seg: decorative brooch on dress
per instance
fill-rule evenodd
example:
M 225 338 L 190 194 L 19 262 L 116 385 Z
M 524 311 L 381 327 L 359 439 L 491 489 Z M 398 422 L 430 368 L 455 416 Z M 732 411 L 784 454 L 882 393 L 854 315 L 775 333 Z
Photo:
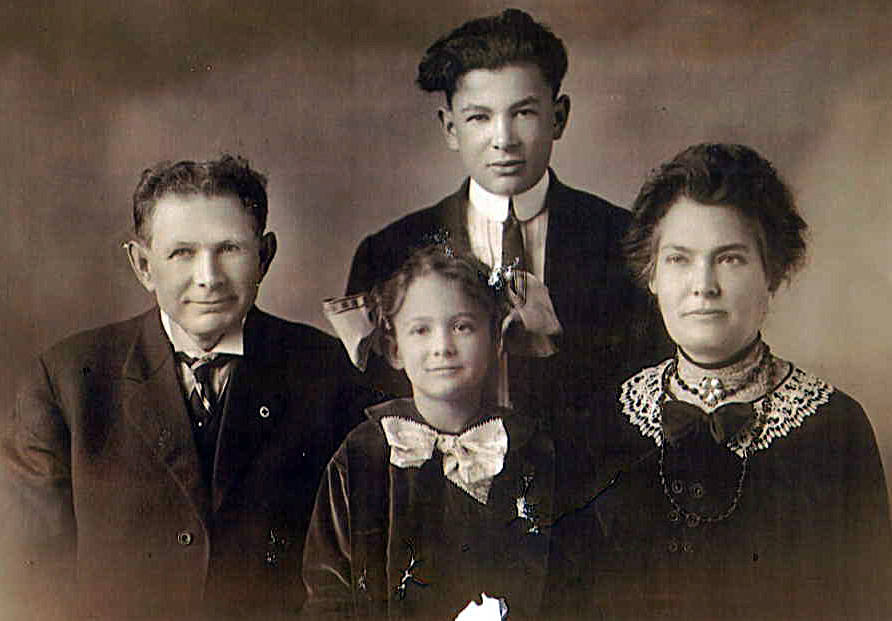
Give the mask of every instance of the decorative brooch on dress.
M 516 518 L 526 523 L 526 534 L 540 534 L 540 517 L 538 513 L 538 504 L 532 502 L 528 499 L 528 495 L 534 480 L 534 475 L 531 473 L 525 473 L 522 478 L 520 495 L 515 499 L 516 509 Z

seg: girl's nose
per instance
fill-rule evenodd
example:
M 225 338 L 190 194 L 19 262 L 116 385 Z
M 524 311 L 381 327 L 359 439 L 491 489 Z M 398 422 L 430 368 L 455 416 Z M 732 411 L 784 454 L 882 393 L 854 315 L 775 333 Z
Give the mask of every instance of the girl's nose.
M 433 345 L 433 351 L 434 355 L 443 356 L 449 356 L 454 355 L 455 351 L 451 330 L 445 329 L 437 332 Z

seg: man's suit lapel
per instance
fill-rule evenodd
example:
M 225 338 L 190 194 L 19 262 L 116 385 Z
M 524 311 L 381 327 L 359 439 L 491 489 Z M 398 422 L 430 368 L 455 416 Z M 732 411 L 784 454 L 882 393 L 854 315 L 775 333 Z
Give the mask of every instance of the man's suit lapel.
M 469 208 L 469 179 L 466 179 L 458 191 L 444 199 L 439 217 L 442 230 L 448 232 L 448 240 L 431 239 L 430 242 L 447 241 L 451 247 L 460 252 L 470 252 L 471 245 L 467 225 L 467 212 Z
M 219 509 L 227 493 L 243 474 L 247 466 L 252 463 L 258 450 L 275 431 L 288 411 L 288 393 L 289 381 L 286 371 L 278 361 L 269 359 L 267 354 L 274 347 L 277 335 L 270 333 L 267 322 L 262 313 L 255 308 L 250 312 L 246 321 L 244 334 L 245 354 L 230 379 L 230 390 L 221 422 L 217 451 L 215 458 L 212 492 L 213 511 Z
M 186 407 L 175 368 L 172 349 L 161 324 L 159 311 L 155 309 L 145 315 L 141 330 L 131 348 L 123 369 L 123 376 L 129 383 L 124 403 L 124 413 L 194 505 L 197 514 L 204 520 L 209 504 L 209 492 L 202 479 L 201 470 Z

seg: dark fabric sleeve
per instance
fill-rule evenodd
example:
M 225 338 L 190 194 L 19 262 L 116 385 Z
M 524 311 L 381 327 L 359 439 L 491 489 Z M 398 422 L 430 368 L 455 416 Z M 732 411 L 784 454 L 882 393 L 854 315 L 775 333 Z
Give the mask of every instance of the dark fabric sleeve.
M 345 294 L 350 295 L 361 292 L 367 292 L 373 285 L 378 277 L 374 270 L 375 264 L 372 249 L 372 239 L 370 236 L 363 239 L 359 245 L 355 253 L 352 261 Z
M 49 619 L 55 617 L 49 610 L 54 606 L 61 606 L 63 596 L 60 585 L 73 585 L 76 530 L 72 498 L 69 431 L 44 362 L 38 361 L 29 372 L 18 394 L 11 417 L 4 421 L 0 443 L 0 525 L 0 545 L 4 560 L 4 586 L 14 592 L 8 596 L 23 603 L 28 600 L 29 615 L 41 609 Z
M 892 587 L 892 531 L 887 490 L 883 468 L 872 427 L 861 407 L 857 402 L 845 396 L 843 403 L 847 432 L 845 436 L 847 441 L 840 456 L 844 465 L 843 488 L 839 490 L 841 504 L 845 508 L 838 531 L 846 537 L 840 544 L 840 554 L 847 562 L 842 574 L 847 576 L 853 596 L 850 602 L 861 614 L 852 618 L 867 619 L 885 619 L 892 605 L 892 597 L 889 592 Z
M 345 446 L 341 446 L 330 462 L 323 475 L 317 494 L 304 548 L 303 567 L 303 577 L 308 593 L 308 600 L 304 607 L 302 616 L 307 619 L 334 618 L 344 618 L 352 616 L 352 602 L 353 580 L 351 564 L 350 491 Z

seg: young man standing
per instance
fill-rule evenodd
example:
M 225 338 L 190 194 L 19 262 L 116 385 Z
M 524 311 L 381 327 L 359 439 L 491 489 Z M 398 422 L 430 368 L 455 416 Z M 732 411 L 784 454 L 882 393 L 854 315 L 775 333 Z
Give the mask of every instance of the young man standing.
M 431 207 L 412 213 L 362 241 L 354 256 L 346 292 L 363 292 L 395 270 L 413 248 L 444 237 L 457 248 L 470 251 L 490 266 L 520 265 L 546 284 L 564 331 L 557 355 L 544 359 L 509 359 L 507 373 L 511 403 L 548 411 L 560 419 L 562 409 L 590 406 L 595 395 L 609 395 L 631 373 L 670 354 L 668 343 L 657 313 L 634 285 L 622 259 L 620 243 L 629 221 L 629 213 L 595 196 L 563 185 L 549 166 L 553 142 L 561 137 L 569 121 L 570 99 L 559 91 L 568 66 L 563 42 L 523 11 L 510 9 L 497 16 L 471 20 L 431 45 L 420 64 L 416 83 L 427 92 L 443 92 L 446 100 L 437 113 L 448 147 L 458 153 L 469 177 L 457 192 Z M 382 365 L 376 366 L 374 379 L 394 390 L 406 390 L 381 373 Z
M 276 235 L 265 231 L 267 211 L 266 179 L 240 158 L 225 156 L 215 162 L 163 164 L 144 172 L 133 198 L 134 239 L 124 245 L 136 277 L 155 298 L 158 306 L 139 316 L 70 337 L 41 356 L 19 393 L 13 420 L 3 441 L 4 539 L 15 542 L 15 559 L 32 596 L 50 579 L 49 593 L 57 593 L 73 580 L 74 610 L 63 609 L 63 618 L 137 619 L 248 618 L 269 619 L 298 609 L 306 596 L 300 579 L 303 542 L 319 479 L 328 459 L 360 416 L 365 396 L 347 381 L 349 365 L 338 342 L 313 328 L 270 316 L 253 305 L 276 250 Z

